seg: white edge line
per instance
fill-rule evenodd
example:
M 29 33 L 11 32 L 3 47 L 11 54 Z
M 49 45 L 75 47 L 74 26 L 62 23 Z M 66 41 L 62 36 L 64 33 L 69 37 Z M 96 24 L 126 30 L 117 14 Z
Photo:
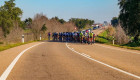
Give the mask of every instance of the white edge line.
M 6 80 L 11 71 L 21 56 L 28 50 L 34 47 L 43 43 L 45 42 L 43 42 L 38 44 L 37 44 L 30 47 L 22 51 L 12 62 L 4 72 L 1 76 L 0 79 L 1 80 Z
M 97 60 L 84 55 L 76 51 L 74 51 L 69 47 L 67 46 L 67 42 L 66 44 L 67 48 L 78 54 L 79 54 L 91 60 L 106 66 L 113 69 L 126 74 L 133 77 L 140 79 L 140 76 L 138 76 L 134 74 L 127 72 L 118 68 L 114 67 L 110 65 Z
M 84 53 L 82 53 L 82 55 L 88 57 L 92 57 Z
M 122 51 L 127 52 L 138 54 L 140 54 L 140 53 L 136 52 L 128 51 L 119 49 L 115 49 L 110 47 L 101 46 L 100 44 L 95 44 L 95 45 L 106 48 L 111 49 Z

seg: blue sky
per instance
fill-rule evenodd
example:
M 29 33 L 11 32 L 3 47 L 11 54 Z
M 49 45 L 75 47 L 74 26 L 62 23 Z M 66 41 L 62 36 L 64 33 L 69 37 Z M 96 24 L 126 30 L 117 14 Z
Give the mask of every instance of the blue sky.
M 103 23 L 101 22 L 106 21 L 110 22 L 111 18 L 119 15 L 119 11 L 118 0 L 16 0 L 16 6 L 20 7 L 23 11 L 24 12 L 22 16 L 22 20 L 29 17 L 33 18 L 36 13 L 42 13 L 46 15 L 49 18 L 56 16 L 60 17 L 58 18 L 64 18 L 62 19 L 69 20 L 71 18 L 87 18 L 92 20 L 96 20 L 94 21 L 97 22 Z M 8 1 L 7 0 L 0 0 L 0 5 L 3 5 L 4 3 L 4 1 Z

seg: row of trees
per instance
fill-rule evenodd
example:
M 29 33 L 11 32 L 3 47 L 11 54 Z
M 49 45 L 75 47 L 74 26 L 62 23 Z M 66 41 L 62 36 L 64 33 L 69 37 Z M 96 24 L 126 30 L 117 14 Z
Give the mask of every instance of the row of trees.
M 69 22 L 73 22 L 77 27 L 79 29 L 85 28 L 88 24 L 90 26 L 94 24 L 94 20 L 84 19 L 75 18 L 71 18 L 69 21 Z
M 75 18 L 71 18 L 71 20 L 70 18 L 68 22 L 70 22 L 74 23 L 77 28 L 80 29 L 85 28 L 88 24 L 90 26 L 94 24 L 94 20 L 85 19 Z M 53 17 L 52 20 L 55 20 L 61 23 L 62 24 L 66 23 L 67 22 L 63 19 L 59 19 L 58 17 Z
M 23 21 L 21 21 L 21 17 L 23 12 L 22 11 L 19 7 L 16 7 L 16 4 L 13 2 L 16 0 L 8 0 L 10 1 L 5 1 L 5 4 L 4 5 L 0 7 L 0 28 L 2 29 L 3 33 L 3 34 L 5 38 L 10 35 L 10 31 L 14 36 L 14 32 L 16 32 L 16 31 L 13 30 L 18 30 L 18 29 L 21 31 L 17 31 L 20 32 L 20 36 L 22 33 L 22 31 L 20 30 L 24 29 L 23 30 L 27 29 L 31 30 L 34 35 L 34 38 L 37 39 L 37 36 L 42 33 L 45 33 L 48 28 L 46 27 L 50 26 L 52 27 L 49 27 L 49 31 L 59 31 L 57 30 L 62 31 L 74 31 L 75 27 L 79 28 L 77 29 L 85 28 L 87 24 L 88 25 L 92 26 L 91 25 L 95 22 L 92 20 L 84 19 L 74 18 L 70 19 L 67 23 L 64 19 L 59 19 L 58 17 L 54 17 L 50 19 L 48 19 L 45 15 L 41 14 L 37 14 L 32 20 L 32 18 L 28 18 Z M 58 27 L 57 29 L 55 28 Z M 59 28 L 58 26 L 59 24 Z
M 52 20 L 55 20 L 61 23 L 62 24 L 66 23 L 67 22 L 63 19 L 59 19 L 56 15 L 56 17 L 53 17 Z
M 94 24 L 94 20 L 84 19 L 75 18 L 71 18 L 68 22 L 70 23 L 74 23 L 77 28 L 80 29 L 85 28 L 88 24 L 90 26 Z M 54 17 L 49 20 L 53 20 L 58 22 L 62 24 L 68 23 L 63 19 L 59 19 L 58 17 Z M 26 28 L 30 28 L 30 26 L 32 23 L 32 19 L 30 18 L 27 19 L 26 18 L 24 22 L 26 26 Z

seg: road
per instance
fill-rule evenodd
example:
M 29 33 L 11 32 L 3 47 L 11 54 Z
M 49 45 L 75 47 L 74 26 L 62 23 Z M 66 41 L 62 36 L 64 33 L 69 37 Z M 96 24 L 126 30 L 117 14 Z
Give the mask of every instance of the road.
M 26 51 L 19 59 L 7 77 L 6 80 L 140 80 L 137 77 L 133 76 L 127 74 L 111 68 L 98 62 L 89 59 L 89 57 L 85 57 L 78 54 L 75 51 L 86 54 L 90 56 L 90 58 L 95 59 L 109 65 L 127 72 L 127 73 L 131 73 L 139 77 L 140 75 L 140 51 L 138 51 L 123 49 L 105 45 L 101 44 L 88 45 L 76 43 L 71 43 L 51 42 L 45 41 L 44 43 L 38 42 L 36 43 L 32 43 L 13 48 L 0 52 L 0 75 L 1 75 L 5 74 L 3 73 L 14 59 L 22 51 L 31 46 L 40 43 L 42 43 Z

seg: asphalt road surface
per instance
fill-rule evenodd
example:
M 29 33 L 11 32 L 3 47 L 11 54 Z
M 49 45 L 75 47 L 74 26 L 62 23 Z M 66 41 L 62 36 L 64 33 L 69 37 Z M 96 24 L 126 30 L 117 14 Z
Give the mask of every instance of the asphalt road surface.
M 8 80 L 140 80 L 136 78 L 120 72 L 93 61 L 86 58 L 77 54 L 66 47 L 66 43 L 52 42 L 44 42 L 44 43 L 37 46 L 25 52 L 22 56 L 18 61 L 10 73 L 7 79 Z M 74 49 L 77 49 L 83 48 L 83 45 L 79 44 L 68 43 L 70 46 L 74 48 L 75 46 L 78 47 Z M 89 45 L 84 45 L 84 46 L 88 47 L 92 47 Z M 102 53 L 107 54 L 104 50 Z M 117 64 L 114 60 L 113 62 L 117 65 L 118 63 Z M 133 69 L 129 68 L 129 69 L 133 71 Z M 137 74 L 139 74 L 139 71 L 137 71 Z M 137 56 L 140 58 L 140 57 L 138 54 Z M 120 55 L 119 53 L 118 51 L 118 55 Z M 97 49 L 99 47 L 98 45 Z M 101 56 L 104 57 L 104 56 L 105 55 Z M 100 51 L 103 49 L 99 50 Z M 134 55 L 136 54 L 131 54 Z M 94 44 L 93 46 L 95 46 Z M 99 54 L 98 52 L 97 54 Z M 106 60 L 105 62 L 107 62 Z M 111 62 L 110 64 L 112 64 Z M 140 64 L 139 62 L 138 64 Z M 125 59 L 125 56 L 124 57 Z M 135 70 L 134 71 L 135 73 Z

